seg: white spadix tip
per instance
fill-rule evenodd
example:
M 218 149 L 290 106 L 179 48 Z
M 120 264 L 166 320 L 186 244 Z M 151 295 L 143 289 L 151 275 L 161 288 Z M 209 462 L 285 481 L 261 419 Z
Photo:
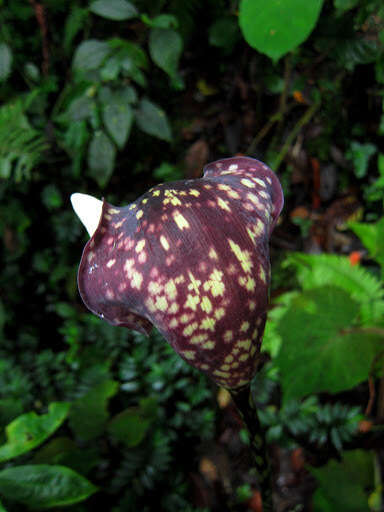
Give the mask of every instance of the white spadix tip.
M 89 195 L 80 193 L 73 193 L 70 198 L 73 208 L 75 212 L 87 230 L 91 238 L 96 230 L 98 226 L 102 212 L 103 202 L 100 200 Z

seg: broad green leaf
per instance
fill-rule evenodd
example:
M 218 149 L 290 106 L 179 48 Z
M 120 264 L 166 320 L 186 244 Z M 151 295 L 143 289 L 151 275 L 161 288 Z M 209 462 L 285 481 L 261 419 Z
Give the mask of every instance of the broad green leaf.
M 0 43 L 0 82 L 6 80 L 11 71 L 12 59 L 12 53 L 10 47 L 5 43 Z
M 155 27 L 160 28 L 166 29 L 173 28 L 178 28 L 179 24 L 178 19 L 174 15 L 168 14 L 161 14 L 151 19 L 147 15 L 143 14 L 141 18 L 144 23 L 153 28 Z
M 89 15 L 88 9 L 74 5 L 71 5 L 71 8 L 69 9 L 69 13 L 66 19 L 64 29 L 64 33 L 63 46 L 66 53 L 68 53 L 72 45 L 73 40 L 84 25 L 86 19 Z
M 6 508 L 4 506 L 0 500 L 0 512 L 7 512 Z
M 239 23 L 245 39 L 252 47 L 265 54 L 275 61 L 288 52 L 294 49 L 306 39 L 314 28 L 322 7 L 323 0 L 270 0 L 266 2 L 262 0 L 241 0 L 239 12 Z
M 11 467 L 0 471 L 0 492 L 5 498 L 22 503 L 34 508 L 44 509 L 54 507 L 74 504 L 84 500 L 97 491 L 96 487 L 81 475 L 66 467 L 58 465 L 26 465 Z
M 355 450 L 348 452 L 344 452 L 342 461 L 331 460 L 326 466 L 319 468 L 311 468 L 311 471 L 318 481 L 319 486 L 314 495 L 314 512 L 338 512 L 342 511 L 355 512 L 369 512 L 367 489 L 374 487 L 374 467 L 372 454 L 366 451 Z
M 133 120 L 133 111 L 131 106 L 127 103 L 123 101 L 120 95 L 116 94 L 111 97 L 108 103 L 105 104 L 102 111 L 103 121 L 109 134 L 120 149 L 124 146 L 129 136 Z
M 375 260 L 384 268 L 384 217 L 375 223 L 366 223 L 350 222 L 348 225 L 360 239 L 369 252 L 371 258 Z
M 77 48 L 74 55 L 72 66 L 75 71 L 87 71 L 99 68 L 110 52 L 110 47 L 106 41 L 91 39 L 92 40 L 83 41 Z
M 361 319 L 362 323 L 366 325 L 372 324 L 381 320 L 384 314 L 384 305 L 383 296 L 384 292 L 381 281 L 375 277 L 365 269 L 357 265 L 351 266 L 349 258 L 342 256 L 328 254 L 314 255 L 299 253 L 291 253 L 285 261 L 284 265 L 295 265 L 297 269 L 297 276 L 302 287 L 306 290 L 326 285 L 336 286 L 344 290 L 349 293 L 351 297 L 359 303 Z
M 138 11 L 134 5 L 126 0 L 97 0 L 92 2 L 90 6 L 90 11 L 104 18 L 119 21 L 127 20 L 133 18 L 138 15 Z
M 282 386 L 285 399 L 300 398 L 308 394 L 325 391 L 335 393 L 353 387 L 367 378 L 374 358 L 382 348 L 383 344 L 382 336 L 353 327 L 360 307 L 344 290 L 329 286 L 306 291 L 293 299 L 286 312 L 279 322 L 277 330 L 282 339 L 281 349 L 275 361 L 281 372 Z
M 54 402 L 49 405 L 48 413 L 39 416 L 34 412 L 26 413 L 12 421 L 5 429 L 7 441 L 0 448 L 0 462 L 4 462 L 31 450 L 45 441 L 51 434 L 57 430 L 67 417 L 69 411 L 70 405 L 64 402 Z
M 101 434 L 104 430 L 108 417 L 107 405 L 110 398 L 115 395 L 118 390 L 118 383 L 112 380 L 104 379 L 85 395 L 74 402 L 72 406 L 69 419 L 69 423 L 76 436 L 85 441 L 93 439 Z
M 144 417 L 139 408 L 131 408 L 123 411 L 111 419 L 108 426 L 108 430 L 111 436 L 118 441 L 122 442 L 129 447 L 133 447 L 139 444 L 144 438 L 150 424 L 150 420 Z
M 136 121 L 140 129 L 146 133 L 166 141 L 171 141 L 172 137 L 171 131 L 167 117 L 164 111 L 160 107 L 149 100 L 143 98 L 139 103 L 138 108 L 136 111 Z
M 152 60 L 164 71 L 172 78 L 177 78 L 177 73 L 179 60 L 183 49 L 183 42 L 179 33 L 172 29 L 158 28 L 154 28 L 150 31 L 149 40 L 149 50 Z
M 111 177 L 114 167 L 116 151 L 115 147 L 107 135 L 101 129 L 100 131 L 95 132 L 91 140 L 88 150 L 88 164 L 91 176 L 94 178 L 100 187 L 104 187 Z

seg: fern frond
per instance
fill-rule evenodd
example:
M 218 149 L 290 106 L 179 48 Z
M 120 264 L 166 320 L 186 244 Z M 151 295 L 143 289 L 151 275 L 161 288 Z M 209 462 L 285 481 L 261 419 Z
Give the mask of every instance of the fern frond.
M 314 255 L 299 253 L 290 254 L 284 264 L 287 265 L 294 265 L 297 270 L 297 277 L 303 289 L 306 290 L 327 285 L 333 285 L 343 289 L 350 294 L 352 298 L 358 301 L 360 305 L 360 314 L 362 323 L 365 325 L 377 322 L 382 320 L 384 313 L 384 291 L 381 281 L 365 269 L 359 266 L 351 266 L 349 259 L 343 256 L 327 254 Z
M 44 139 L 37 131 L 30 126 L 23 110 L 23 106 L 21 101 L 6 104 L 0 108 L 0 178 L 9 179 L 12 175 L 17 183 L 22 179 L 30 177 L 30 172 L 40 160 L 43 152 L 46 146 Z

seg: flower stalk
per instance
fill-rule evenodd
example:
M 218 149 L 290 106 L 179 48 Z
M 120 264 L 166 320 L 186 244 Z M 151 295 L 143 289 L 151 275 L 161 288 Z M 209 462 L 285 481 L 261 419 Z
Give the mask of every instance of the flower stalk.
M 266 443 L 265 430 L 261 425 L 258 415 L 256 405 L 253 398 L 250 386 L 250 384 L 240 389 L 230 391 L 231 396 L 240 414 L 246 428 L 249 434 L 250 447 L 253 463 L 258 473 L 258 479 L 263 505 L 263 512 L 273 512 L 272 489 L 272 477 L 271 466 Z

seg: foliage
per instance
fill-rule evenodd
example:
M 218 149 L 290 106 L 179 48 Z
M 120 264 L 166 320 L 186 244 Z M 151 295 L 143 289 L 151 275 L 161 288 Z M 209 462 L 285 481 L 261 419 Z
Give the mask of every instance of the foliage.
M 272 242 L 272 305 L 263 344 L 265 364 L 254 379 L 253 389 L 270 442 L 285 447 L 303 446 L 314 454 L 311 460 L 318 487 L 314 495 L 314 510 L 367 510 L 367 493 L 373 490 L 373 454 L 362 444 L 361 420 L 378 423 L 371 429 L 376 436 L 382 427 L 373 410 L 365 416 L 369 393 L 368 380 L 379 388 L 383 365 L 382 349 L 384 308 L 383 285 L 384 101 L 383 0 L 289 1 L 276 14 L 277 2 L 210 0 L 156 2 L 152 0 L 49 0 L 42 2 L 16 0 L 0 5 L 0 233 L 2 239 L 0 289 L 0 509 L 10 512 L 66 506 L 75 512 L 104 508 L 113 512 L 150 510 L 154 499 L 160 510 L 198 512 L 190 490 L 201 477 L 197 461 L 208 445 L 239 436 L 232 429 L 233 415 L 216 408 L 215 391 L 205 378 L 186 365 L 154 331 L 149 338 L 107 325 L 85 311 L 77 294 L 76 271 L 85 236 L 69 205 L 69 195 L 77 190 L 106 196 L 111 203 L 126 204 L 160 181 L 199 177 L 206 161 L 241 153 L 273 163 L 285 188 L 286 206 Z M 233 510 L 244 511 L 253 488 L 252 475 L 238 475 L 235 461 Z M 338 206 L 344 198 L 357 202 L 363 215 L 358 221 Z M 217 491 L 217 480 L 203 489 L 202 496 Z M 362 261 L 353 263 L 354 252 Z

